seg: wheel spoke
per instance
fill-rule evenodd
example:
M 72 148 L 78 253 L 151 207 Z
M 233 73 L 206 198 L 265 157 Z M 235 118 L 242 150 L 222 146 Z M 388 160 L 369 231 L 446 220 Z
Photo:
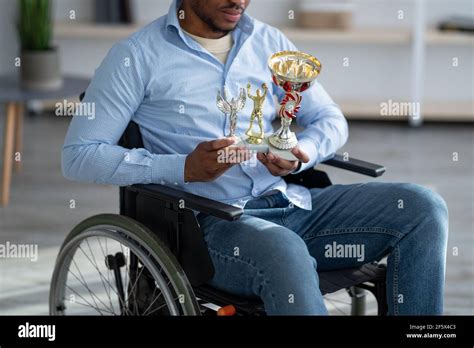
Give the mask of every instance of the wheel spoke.
M 153 305 L 163 293 L 161 289 L 157 288 L 159 287 L 155 284 L 155 288 L 153 292 L 152 298 L 154 297 L 157 289 L 159 289 L 160 291 L 160 293 L 156 298 L 155 297 L 151 303 L 142 315 L 147 315 L 148 311 L 152 308 Z M 171 283 L 172 282 L 168 279 L 166 286 L 168 287 Z
M 101 271 L 97 268 L 95 269 L 97 270 L 100 277 L 104 279 L 104 281 L 106 281 L 109 285 L 110 289 L 112 289 L 118 297 L 118 292 L 116 290 L 112 285 L 111 282 L 108 281 L 103 275 Z M 93 266 L 94 266 L 86 254 L 84 254 L 89 260 Z M 78 268 L 79 272 L 81 271 Z M 76 267 L 77 269 L 77 264 Z
M 120 242 L 120 247 L 123 257 L 124 255 L 125 261 L 126 271 L 124 277 L 123 282 L 125 289 L 127 286 L 129 281 L 129 277 L 127 263 L 127 259 L 125 258 L 126 254 L 124 251 L 122 242 L 121 244 Z
M 150 315 L 164 307 L 168 305 L 167 303 L 162 304 L 164 305 L 159 306 L 159 307 L 154 309 L 147 314 L 148 315 Z M 173 298 L 174 301 L 177 301 L 179 297 L 175 297 L 177 298 Z
M 134 283 L 130 291 L 132 293 L 134 293 L 134 291 L 136 284 L 137 284 L 140 277 L 143 272 L 143 271 L 145 268 L 145 266 L 142 266 L 142 267 L 134 282 Z M 128 305 L 128 302 L 130 297 L 128 296 L 126 301 L 125 302 L 126 305 Z
M 78 301 L 75 301 L 74 304 L 76 304 L 86 307 L 90 307 L 90 305 L 89 304 L 85 304 Z M 116 315 L 116 313 L 115 312 L 105 311 L 111 314 L 112 315 Z M 100 310 L 95 308 L 95 307 L 92 308 L 96 309 L 98 311 Z M 104 310 L 103 308 L 102 310 Z
M 96 306 L 93 305 L 88 301 L 80 294 L 74 289 L 67 285 L 66 284 L 67 288 L 68 288 L 72 291 L 78 296 L 84 300 L 89 306 L 97 311 L 101 315 L 103 315 L 102 310 L 107 311 L 106 309 L 99 308 L 96 303 Z
M 84 240 L 86 241 L 88 248 L 94 261 L 94 262 L 96 269 L 99 269 L 98 263 L 90 246 L 89 240 L 88 239 Z M 111 306 L 112 309 L 113 307 L 112 301 L 107 288 L 102 277 L 100 277 L 101 282 L 103 286 L 108 297 L 109 302 Z M 100 245 L 100 240 L 99 242 L 99 247 Z M 97 239 L 99 240 L 98 237 Z M 107 273 L 109 273 L 108 271 Z
M 147 309 L 141 314 L 145 316 L 152 307 L 155 302 L 160 298 L 163 293 L 162 293 L 160 289 L 160 292 L 158 296 L 154 298 L 154 299 L 147 308 Z M 155 296 L 156 288 L 155 289 L 153 293 L 153 297 Z
M 78 250 L 79 248 L 89 261 L 93 267 L 95 267 L 100 277 L 105 280 L 105 278 L 102 273 L 94 264 L 88 256 L 82 249 L 80 245 L 78 248 Z M 109 281 L 109 284 L 116 294 L 118 297 L 120 302 L 120 297 L 117 290 L 115 290 L 111 285 Z
M 94 297 L 94 295 L 92 291 L 90 289 L 87 283 L 75 260 L 73 260 L 73 262 L 81 278 L 81 279 L 78 278 L 75 273 L 73 273 L 69 268 L 69 272 L 86 288 L 89 293 L 89 294 L 96 305 L 97 307 L 98 305 Z M 82 278 L 82 282 L 81 280 Z
M 110 272 L 107 272 L 107 278 L 109 286 L 109 288 L 106 287 L 102 279 L 101 280 L 104 286 L 104 288 L 106 291 L 112 310 L 113 308 L 114 313 L 115 311 L 112 300 L 111 301 L 110 290 Z M 98 236 L 97 239 L 101 250 L 102 252 L 102 256 L 105 258 L 108 254 L 105 253 L 99 238 Z M 107 237 L 106 240 L 107 242 Z
M 81 284 L 82 286 L 86 288 L 90 295 L 92 299 L 98 308 L 98 305 L 94 297 L 95 296 L 101 303 L 103 305 L 106 307 L 108 306 L 103 302 L 100 299 L 90 288 L 84 278 L 82 274 L 75 261 L 73 259 L 74 264 L 79 272 L 82 279 L 82 282 L 79 278 L 75 273 L 70 270 L 69 269 L 69 273 L 73 275 Z
M 128 291 L 127 303 L 129 303 L 130 299 L 130 293 L 133 297 L 134 313 L 135 314 L 139 314 L 138 306 L 137 301 L 136 291 L 133 290 L 135 289 L 132 289 Z M 135 270 L 133 270 L 134 274 L 134 277 L 137 278 L 137 275 Z M 138 261 L 137 259 L 137 263 L 138 265 Z M 137 279 L 134 280 L 137 281 Z M 131 263 L 131 260 L 130 261 Z M 131 280 L 131 277 L 130 278 Z

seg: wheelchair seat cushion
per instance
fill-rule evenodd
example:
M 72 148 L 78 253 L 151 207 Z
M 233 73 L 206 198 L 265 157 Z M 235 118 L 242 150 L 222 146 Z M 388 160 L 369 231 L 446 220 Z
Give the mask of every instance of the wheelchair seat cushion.
M 319 273 L 320 289 L 323 295 L 366 282 L 376 283 L 385 281 L 386 268 L 384 265 L 370 264 L 366 264 L 362 266 L 354 268 L 321 272 Z

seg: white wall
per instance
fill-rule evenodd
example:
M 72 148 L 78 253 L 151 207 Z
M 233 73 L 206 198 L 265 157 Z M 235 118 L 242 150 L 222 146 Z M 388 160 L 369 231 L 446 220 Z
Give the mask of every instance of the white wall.
M 323 65 L 323 71 L 318 78 L 333 97 L 345 100 L 383 100 L 391 98 L 408 101 L 411 95 L 411 59 L 410 46 L 402 45 L 347 45 L 343 46 L 326 44 L 313 47 L 305 43 L 296 43 L 299 49 L 312 54 L 319 58 Z M 474 97 L 474 48 L 453 46 L 440 46 L 438 47 L 428 47 L 425 69 L 425 100 L 439 102 L 472 101 Z M 452 57 L 458 57 L 459 67 L 452 67 Z M 344 57 L 350 58 L 348 67 L 343 66 Z
M 352 0 L 356 5 L 355 26 L 372 27 L 388 26 L 397 27 L 409 27 L 413 21 L 413 11 L 415 0 Z M 439 20 L 444 18 L 448 15 L 474 15 L 474 2 L 471 0 L 425 0 L 428 9 L 427 18 L 428 25 L 432 27 L 436 25 Z M 404 14 L 405 20 L 398 20 L 398 10 L 403 10 Z

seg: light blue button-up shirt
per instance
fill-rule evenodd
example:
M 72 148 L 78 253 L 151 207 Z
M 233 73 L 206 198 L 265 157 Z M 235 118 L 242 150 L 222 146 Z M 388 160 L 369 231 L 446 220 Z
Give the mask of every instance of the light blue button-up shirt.
M 264 105 L 264 121 L 265 133 L 273 133 L 271 123 L 275 119 L 284 91 L 272 82 L 267 62 L 270 55 L 283 50 L 296 50 L 295 46 L 277 29 L 245 15 L 232 33 L 234 44 L 225 65 L 182 31 L 177 16 L 180 1 L 173 1 L 168 15 L 161 17 L 128 38 L 114 45 L 94 75 L 83 102 L 86 106 L 76 114 L 69 127 L 62 153 L 62 167 L 65 177 L 75 180 L 120 185 L 159 183 L 226 203 L 241 207 L 249 200 L 274 190 L 282 191 L 293 204 L 304 209 L 312 209 L 309 191 L 302 186 L 286 183 L 282 178 L 271 175 L 267 168 L 254 158 L 231 168 L 212 182 L 184 183 L 184 169 L 186 156 L 201 142 L 224 137 L 228 133 L 230 120 L 216 106 L 216 92 L 227 86 L 230 96 L 237 97 L 239 87 L 245 87 L 250 81 L 253 91 L 264 83 L 268 85 L 269 95 Z M 304 99 L 296 120 L 303 131 L 298 134 L 299 146 L 310 156 L 310 162 L 302 165 L 300 171 L 311 167 L 331 157 L 347 140 L 348 132 L 346 120 L 340 110 L 317 81 L 310 89 L 302 93 Z M 139 125 L 145 148 L 129 150 L 116 145 L 131 119 Z M 237 134 L 244 134 L 249 124 L 253 106 L 249 99 L 239 116 Z M 94 110 L 94 116 L 83 111 Z

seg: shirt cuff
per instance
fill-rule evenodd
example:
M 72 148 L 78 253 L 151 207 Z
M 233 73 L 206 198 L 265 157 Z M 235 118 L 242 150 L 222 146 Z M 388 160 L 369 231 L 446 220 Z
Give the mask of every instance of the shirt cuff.
M 317 163 L 318 157 L 319 156 L 316 143 L 312 139 L 304 137 L 298 140 L 298 145 L 302 151 L 306 153 L 307 154 L 309 158 L 309 162 L 305 163 L 302 162 L 300 168 L 297 170 L 291 173 L 292 174 L 297 174 L 309 168 L 310 168 L 314 167 Z
M 184 180 L 184 175 L 185 163 L 187 155 L 175 154 L 169 155 L 155 155 L 153 159 L 152 168 L 152 182 L 158 184 L 170 186 L 183 186 L 186 184 Z

